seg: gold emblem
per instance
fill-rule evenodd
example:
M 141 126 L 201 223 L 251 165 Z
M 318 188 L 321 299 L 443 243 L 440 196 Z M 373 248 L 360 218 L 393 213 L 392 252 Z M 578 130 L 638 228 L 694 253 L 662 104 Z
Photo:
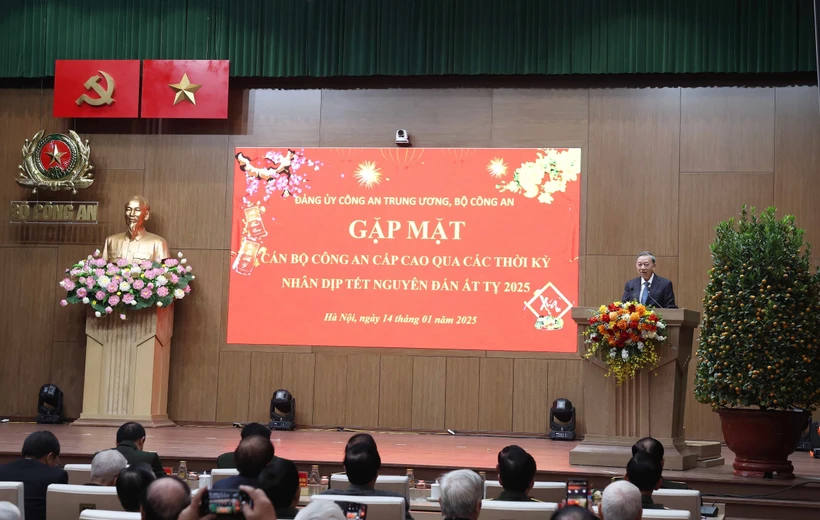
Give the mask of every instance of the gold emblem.
M 174 106 L 185 99 L 194 105 L 196 104 L 194 93 L 203 86 L 200 84 L 191 84 L 186 71 L 178 84 L 168 84 L 169 87 L 176 92 L 173 104 Z
M 114 102 L 113 95 L 115 88 L 115 80 L 108 74 L 105 71 L 99 70 L 100 74 L 105 78 L 106 84 L 105 90 L 100 84 L 101 79 L 100 75 L 95 75 L 89 78 L 84 84 L 86 90 L 92 90 L 97 93 L 99 97 L 93 98 L 84 93 L 75 101 L 78 106 L 84 103 L 94 106 L 110 105 Z
M 30 188 L 34 194 L 40 188 L 53 191 L 68 190 L 75 194 L 78 189 L 88 188 L 93 182 L 92 167 L 89 163 L 90 157 L 90 147 L 88 141 L 83 142 L 77 133 L 69 130 L 69 135 L 59 134 L 44 135 L 44 130 L 40 130 L 31 140 L 26 140 L 22 148 L 23 164 L 19 166 L 20 174 L 16 180 L 19 185 Z

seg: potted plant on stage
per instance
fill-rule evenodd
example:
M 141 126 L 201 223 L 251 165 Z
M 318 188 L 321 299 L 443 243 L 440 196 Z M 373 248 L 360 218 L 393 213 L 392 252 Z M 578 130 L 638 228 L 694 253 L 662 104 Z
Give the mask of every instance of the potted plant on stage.
M 796 227 L 793 215 L 777 220 L 774 208 L 768 208 L 758 216 L 753 208 L 750 216 L 744 206 L 740 220 L 731 219 L 718 225 L 711 249 L 713 262 L 703 302 L 704 311 L 700 334 L 695 392 L 698 401 L 712 406 L 720 415 L 723 433 L 728 448 L 735 453 L 734 472 L 736 476 L 761 478 L 776 475 L 781 478 L 794 478 L 793 467 L 788 457 L 793 451 L 809 416 L 820 400 L 820 273 L 811 267 L 811 246 L 803 240 L 804 231 Z

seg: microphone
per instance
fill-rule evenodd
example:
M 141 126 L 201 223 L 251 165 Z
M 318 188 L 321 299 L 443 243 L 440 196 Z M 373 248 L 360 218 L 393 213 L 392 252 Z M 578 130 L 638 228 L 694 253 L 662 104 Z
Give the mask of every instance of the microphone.
M 655 302 L 657 308 L 664 308 L 663 306 L 659 304 L 656 299 L 652 296 L 650 292 L 651 288 L 651 284 L 647 284 L 647 297 L 653 301 L 654 302 Z

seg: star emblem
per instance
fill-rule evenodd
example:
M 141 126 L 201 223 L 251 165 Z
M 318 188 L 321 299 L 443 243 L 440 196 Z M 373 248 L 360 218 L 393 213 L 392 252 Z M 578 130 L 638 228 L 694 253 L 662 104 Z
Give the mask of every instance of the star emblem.
M 51 151 L 47 151 L 46 153 L 51 159 L 49 163 L 48 168 L 50 168 L 55 165 L 61 167 L 62 167 L 62 163 L 61 158 L 68 152 L 60 152 L 57 147 L 56 143 L 52 143 Z
M 196 104 L 194 93 L 203 86 L 200 84 L 194 84 L 190 82 L 186 71 L 178 84 L 168 84 L 169 87 L 176 92 L 174 99 L 173 106 L 184 100 L 188 101 L 194 105 Z

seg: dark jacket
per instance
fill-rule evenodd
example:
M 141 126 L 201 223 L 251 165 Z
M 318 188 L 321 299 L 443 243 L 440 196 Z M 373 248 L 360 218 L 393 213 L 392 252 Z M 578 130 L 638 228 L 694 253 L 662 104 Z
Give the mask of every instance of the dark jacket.
M 133 441 L 122 441 L 115 449 L 122 454 L 130 465 L 141 463 L 146 463 L 150 465 L 155 475 L 159 478 L 167 476 L 164 470 L 158 454 L 154 452 L 148 452 L 139 450 Z
M 641 494 L 642 509 L 665 509 L 665 507 L 661 504 L 654 503 L 652 496 Z
M 9 482 L 23 482 L 24 486 L 25 519 L 30 520 L 46 520 L 46 494 L 49 484 L 68 484 L 68 475 L 63 469 L 49 466 L 33 459 L 21 459 L 16 461 L 0 466 L 0 481 Z
M 674 295 L 673 286 L 671 281 L 655 274 L 649 289 L 645 305 L 659 308 L 677 308 Z M 640 276 L 626 282 L 623 295 L 621 301 L 625 302 L 630 301 L 639 301 L 642 288 L 643 279 Z
M 405 502 L 405 520 L 414 520 L 409 511 L 409 503 L 406 496 L 390 491 L 373 489 L 366 486 L 351 484 L 346 490 L 334 488 L 329 489 L 318 494 L 321 495 L 332 495 L 355 496 L 378 496 L 403 498 Z M 350 500 L 354 502 L 356 500 Z
M 291 506 L 288 507 L 275 509 L 276 518 L 279 520 L 291 520 L 295 518 L 299 511 L 299 509 Z
M 217 469 L 231 469 L 236 468 L 236 464 L 234 454 L 234 452 L 228 452 L 220 455 L 217 459 Z
M 525 493 L 513 491 L 503 490 L 498 497 L 493 500 L 504 501 L 510 501 L 533 502 L 537 502 L 539 501 L 530 497 Z
M 212 489 L 221 490 L 229 490 L 238 489 L 240 485 L 250 486 L 254 488 L 259 488 L 259 483 L 258 478 L 253 478 L 240 475 L 234 475 L 220 480 L 212 485 Z

